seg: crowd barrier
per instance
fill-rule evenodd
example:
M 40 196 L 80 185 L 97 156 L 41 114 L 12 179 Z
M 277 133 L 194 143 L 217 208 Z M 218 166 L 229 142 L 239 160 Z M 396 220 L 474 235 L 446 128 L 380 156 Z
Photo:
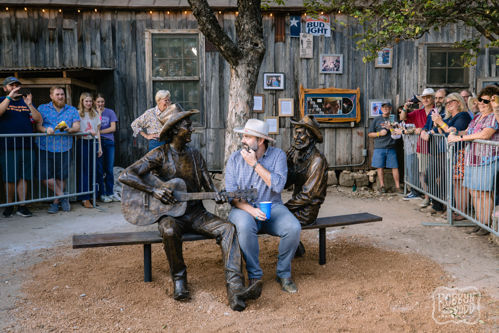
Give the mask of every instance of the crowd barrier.
M 459 225 L 456 221 L 465 219 L 499 236 L 498 223 L 498 217 L 496 217 L 496 208 L 499 204 L 497 181 L 499 149 L 499 142 L 492 141 L 476 140 L 472 142 L 464 142 L 448 143 L 446 137 L 440 134 L 432 134 L 428 140 L 423 140 L 419 135 L 404 135 L 404 175 L 405 187 L 409 186 L 426 195 L 433 201 L 433 205 L 439 210 L 446 210 L 448 223 L 452 225 Z
M 96 159 L 98 140 L 94 137 L 87 139 L 82 138 L 90 133 L 80 133 L 72 134 L 64 133 L 49 135 L 41 134 L 0 134 L 0 166 L 2 174 L 1 180 L 4 185 L 0 207 L 32 203 L 63 198 L 75 198 L 79 199 L 83 196 L 89 196 L 95 205 L 96 195 L 98 188 L 96 181 L 97 167 Z M 71 139 L 63 146 L 62 140 L 55 138 L 55 142 L 46 150 L 39 149 L 39 141 L 41 137 L 67 137 Z M 63 193 L 56 193 L 50 178 L 61 179 L 64 185 Z M 64 150 L 68 151 L 63 153 L 55 152 Z M 18 198 L 23 196 L 24 192 L 24 200 Z M 55 185 L 61 185 L 60 181 Z

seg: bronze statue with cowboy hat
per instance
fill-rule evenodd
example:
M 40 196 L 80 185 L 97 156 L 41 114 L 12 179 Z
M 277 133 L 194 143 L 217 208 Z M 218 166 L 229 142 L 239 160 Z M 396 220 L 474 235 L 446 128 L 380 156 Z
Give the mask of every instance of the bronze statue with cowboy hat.
M 193 131 L 190 116 L 200 112 L 196 110 L 183 111 L 179 104 L 169 105 L 162 120 L 163 125 L 159 138 L 164 144 L 152 150 L 140 159 L 124 170 L 119 179 L 122 183 L 151 195 L 166 205 L 174 204 L 177 200 L 173 190 L 163 185 L 169 181 L 179 178 L 185 182 L 186 192 L 217 192 L 215 199 L 217 203 L 223 203 L 227 198 L 219 194 L 209 175 L 204 158 L 199 151 L 188 146 Z M 258 285 L 245 289 L 242 271 L 242 258 L 239 244 L 234 225 L 208 212 L 204 207 L 201 200 L 192 200 L 187 203 L 187 210 L 180 216 L 161 215 L 158 220 L 158 228 L 163 240 L 164 249 L 168 260 L 174 288 L 173 296 L 175 300 L 188 300 L 190 296 L 187 284 L 187 274 L 182 252 L 182 234 L 189 232 L 196 232 L 216 239 L 222 250 L 229 305 L 233 310 L 242 311 L 246 308 L 245 299 L 255 298 L 254 292 Z M 158 181 L 150 181 L 151 177 Z
M 290 120 L 294 127 L 294 140 L 291 147 L 287 152 L 287 156 L 288 176 L 286 186 L 294 185 L 293 194 L 291 199 L 285 203 L 286 207 L 295 215 L 302 225 L 307 225 L 315 222 L 321 205 L 324 201 L 326 195 L 327 181 L 327 172 L 328 164 L 326 159 L 322 153 L 317 149 L 316 143 L 323 143 L 323 136 L 316 120 L 310 116 L 306 115 L 299 121 Z

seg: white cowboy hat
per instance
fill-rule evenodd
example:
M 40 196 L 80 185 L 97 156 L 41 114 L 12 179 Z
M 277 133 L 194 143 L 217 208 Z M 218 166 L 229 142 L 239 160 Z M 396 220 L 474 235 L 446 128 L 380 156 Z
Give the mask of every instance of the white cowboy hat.
M 268 136 L 269 128 L 268 124 L 265 122 L 261 120 L 257 119 L 249 119 L 246 123 L 244 128 L 236 128 L 235 127 L 234 132 L 253 136 L 263 138 L 272 142 L 276 141 L 272 138 Z
M 420 101 L 422 97 L 425 96 L 435 96 L 435 92 L 434 89 L 430 88 L 425 88 L 422 93 L 421 95 L 417 96 L 417 97 Z

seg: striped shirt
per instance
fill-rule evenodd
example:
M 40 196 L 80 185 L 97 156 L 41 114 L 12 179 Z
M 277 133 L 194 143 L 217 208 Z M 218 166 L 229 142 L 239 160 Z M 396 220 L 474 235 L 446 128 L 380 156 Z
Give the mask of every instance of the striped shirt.
M 269 201 L 282 204 L 281 192 L 283 191 L 287 177 L 287 166 L 286 155 L 281 149 L 269 146 L 262 157 L 257 162 L 270 172 L 271 176 L 271 186 L 269 187 L 251 166 L 248 165 L 243 158 L 240 150 L 233 153 L 228 160 L 225 170 L 225 186 L 227 191 L 232 192 L 238 189 L 245 190 L 252 188 L 256 188 L 258 192 L 258 196 L 255 202 L 250 202 L 254 207 L 258 203 L 264 201 Z

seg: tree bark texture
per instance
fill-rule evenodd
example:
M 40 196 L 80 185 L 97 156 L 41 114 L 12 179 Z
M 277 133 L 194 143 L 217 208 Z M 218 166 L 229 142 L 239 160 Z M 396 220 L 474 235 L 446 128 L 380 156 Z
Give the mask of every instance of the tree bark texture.
M 240 140 L 239 135 L 233 132 L 234 128 L 243 126 L 250 116 L 250 111 L 253 106 L 253 97 L 260 68 L 265 51 L 260 0 L 238 0 L 238 13 L 235 24 L 237 41 L 233 41 L 222 29 L 213 11 L 206 0 L 188 0 L 199 25 L 199 29 L 205 36 L 218 50 L 230 65 L 231 74 L 229 88 L 229 102 L 225 138 L 225 149 L 224 166 L 232 153 L 238 149 Z

